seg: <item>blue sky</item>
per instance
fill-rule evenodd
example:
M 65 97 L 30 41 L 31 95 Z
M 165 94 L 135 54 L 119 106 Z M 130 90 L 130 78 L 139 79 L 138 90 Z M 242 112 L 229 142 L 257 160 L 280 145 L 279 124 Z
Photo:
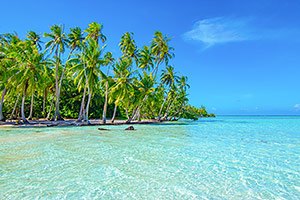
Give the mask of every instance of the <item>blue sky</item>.
M 170 45 L 174 47 L 176 56 L 170 63 L 183 75 L 188 76 L 191 87 L 189 91 L 190 103 L 195 106 L 205 105 L 210 113 L 222 114 L 300 114 L 300 8 L 300 2 L 296 0 L 262 0 L 242 1 L 238 0 L 176 1 L 143 1 L 133 0 L 99 1 L 93 0 L 79 1 L 75 0 L 71 1 L 22 1 L 11 0 L 1 2 L 0 15 L 0 33 L 6 33 L 16 31 L 22 38 L 30 29 L 42 34 L 49 31 L 50 24 L 65 24 L 66 29 L 78 26 L 84 29 L 87 28 L 88 24 L 95 21 L 104 25 L 104 33 L 107 37 L 108 50 L 112 51 L 116 57 L 120 55 L 118 45 L 121 35 L 126 32 L 133 32 L 135 40 L 140 48 L 144 45 L 149 45 L 155 31 L 158 30 L 172 38 Z

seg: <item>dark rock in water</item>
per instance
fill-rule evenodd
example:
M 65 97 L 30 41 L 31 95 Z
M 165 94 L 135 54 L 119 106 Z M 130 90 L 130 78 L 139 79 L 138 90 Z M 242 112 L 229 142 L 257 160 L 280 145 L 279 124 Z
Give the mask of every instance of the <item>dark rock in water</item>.
M 103 130 L 108 131 L 110 129 L 98 128 L 98 130 Z
M 124 130 L 134 130 L 134 127 L 133 126 L 129 126 L 129 127 Z
M 259 142 L 266 143 L 268 143 L 266 142 L 268 141 L 262 140 Z

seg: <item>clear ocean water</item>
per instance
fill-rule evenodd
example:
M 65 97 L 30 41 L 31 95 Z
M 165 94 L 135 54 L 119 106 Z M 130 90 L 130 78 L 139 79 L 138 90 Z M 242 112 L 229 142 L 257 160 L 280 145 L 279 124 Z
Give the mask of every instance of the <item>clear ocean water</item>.
M 0 128 L 0 199 L 300 199 L 300 117 L 290 116 L 221 116 L 213 119 L 201 119 L 195 122 L 176 122 L 153 125 L 134 125 L 136 131 L 123 131 L 128 126 L 105 126 L 111 131 L 100 131 L 95 127 L 43 128 Z

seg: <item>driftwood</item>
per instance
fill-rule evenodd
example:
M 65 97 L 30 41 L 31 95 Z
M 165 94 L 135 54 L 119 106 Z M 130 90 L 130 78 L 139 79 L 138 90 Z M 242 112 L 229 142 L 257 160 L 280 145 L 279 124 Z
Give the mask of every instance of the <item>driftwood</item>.
M 109 129 L 102 128 L 98 128 L 98 130 L 103 130 L 108 131 Z
M 134 127 L 133 126 L 129 126 L 129 127 L 124 130 L 134 130 Z

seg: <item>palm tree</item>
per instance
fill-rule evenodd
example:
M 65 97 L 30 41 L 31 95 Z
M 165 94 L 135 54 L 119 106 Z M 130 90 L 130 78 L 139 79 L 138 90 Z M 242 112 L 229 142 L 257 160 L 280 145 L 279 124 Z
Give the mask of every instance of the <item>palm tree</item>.
M 63 119 L 60 114 L 59 109 L 59 97 L 60 93 L 59 92 L 58 77 L 59 79 L 58 75 L 60 59 L 61 54 L 64 53 L 67 42 L 65 33 L 63 33 L 62 27 L 57 25 L 53 25 L 55 26 L 51 26 L 50 28 L 52 32 L 50 33 L 46 33 L 45 32 L 44 37 L 48 37 L 51 39 L 50 41 L 46 43 L 46 49 L 50 48 L 50 53 L 51 55 L 55 48 L 55 50 L 56 66 L 55 64 L 56 78 L 56 86 L 55 84 L 56 90 L 55 89 L 56 93 L 55 110 L 55 113 L 53 119 L 54 120 L 63 120 Z
M 40 35 L 39 36 L 36 32 L 32 31 L 29 31 L 27 36 L 26 37 L 33 42 L 34 46 L 38 47 L 39 50 L 43 49 L 42 48 L 40 44 L 42 43 Z
M 95 40 L 98 45 L 99 37 L 100 39 L 103 43 L 106 41 L 106 36 L 102 33 L 103 25 L 101 25 L 95 22 L 89 24 L 89 28 L 84 31 L 88 33 L 88 34 L 86 38 L 86 40 L 93 39 Z
M 174 71 L 174 67 L 170 66 L 168 66 L 165 71 L 164 69 L 163 72 L 161 76 L 161 82 L 167 86 L 169 86 L 169 90 L 165 98 L 164 99 L 163 103 L 160 109 L 158 116 L 158 120 L 161 121 L 161 118 L 160 118 L 162 110 L 168 97 L 172 87 L 173 87 L 174 83 L 178 80 L 178 77 Z
M 121 57 L 132 60 L 134 59 L 136 63 L 137 67 L 138 65 L 138 61 L 139 53 L 136 46 L 135 42 L 133 38 L 133 33 L 126 32 L 126 33 L 122 35 L 121 40 L 120 44 L 119 42 L 120 49 L 123 54 L 123 56 Z
M 154 66 L 153 62 L 154 58 L 152 54 L 151 53 L 151 49 L 149 47 L 145 46 L 144 45 L 143 49 L 140 50 L 140 54 L 139 65 L 138 67 L 145 71 L 150 70 Z
M 163 120 L 166 120 L 168 116 L 168 114 L 170 110 L 174 104 L 178 97 L 183 95 L 184 96 L 183 94 L 186 94 L 186 89 L 190 87 L 189 84 L 187 84 L 188 77 L 186 76 L 181 76 L 178 80 L 178 85 L 177 87 L 178 91 L 176 96 L 173 100 L 172 102 L 171 100 L 168 106 L 165 114 L 163 118 Z M 176 91 L 175 92 L 176 94 Z
M 0 85 L 3 87 L 2 92 L 1 100 L 0 105 L 0 121 L 4 121 L 5 119 L 2 112 L 3 105 L 4 99 L 5 96 L 7 91 L 7 87 L 6 83 L 8 78 L 8 72 L 7 74 L 8 66 L 5 60 L 3 59 L 5 54 L 4 54 L 1 49 L 0 52 L 3 53 L 3 57 L 2 59 L 2 55 L 1 53 L 0 66 Z
M 89 106 L 91 98 L 95 89 L 96 85 L 98 85 L 99 77 L 101 72 L 100 70 L 100 66 L 104 66 L 105 62 L 101 56 L 103 49 L 105 46 L 101 48 L 99 46 L 94 39 L 90 39 L 88 40 L 88 44 L 85 48 L 84 46 L 84 51 L 79 53 L 80 54 L 76 54 L 77 58 L 74 58 L 69 61 L 75 63 L 71 68 L 72 69 L 69 70 L 74 72 L 73 74 L 75 77 L 74 81 L 79 85 L 85 81 L 83 80 L 86 80 L 86 84 L 85 86 L 88 90 L 88 100 L 86 106 L 85 113 L 86 111 L 85 117 L 85 121 L 89 123 L 88 116 Z M 80 61 L 84 61 L 84 63 L 82 62 Z
M 55 78 L 53 72 L 50 68 L 48 64 L 44 66 L 42 77 L 42 81 L 43 80 L 41 84 L 40 93 L 42 93 L 43 97 L 43 102 L 42 109 L 43 117 L 46 118 L 46 101 L 47 97 L 48 97 L 49 91 L 53 91 L 55 86 Z M 48 117 L 47 117 L 48 120 L 50 118 Z M 50 107 L 52 108 L 52 104 Z M 52 100 L 51 105 L 53 102 Z M 52 99 L 53 101 L 53 98 Z
M 133 85 L 134 77 L 132 76 L 135 71 L 131 71 L 131 67 L 130 67 L 132 62 L 131 60 L 123 59 L 119 59 L 119 61 L 113 67 L 113 71 L 115 76 L 115 83 L 113 87 L 112 85 L 111 93 L 115 100 L 115 110 L 118 105 L 119 105 L 121 101 L 127 105 L 134 92 L 134 88 Z M 124 108 L 127 109 L 127 107 Z
M 155 89 L 153 87 L 155 83 L 154 78 L 151 72 L 149 76 L 146 72 L 144 72 L 142 77 L 140 74 L 140 79 L 141 80 L 137 81 L 137 87 L 139 91 L 139 95 L 140 101 L 138 107 L 137 113 L 139 113 L 139 121 L 140 119 L 141 113 L 141 109 L 148 96 L 149 95 L 154 92 Z
M 107 105 L 108 101 L 108 95 L 109 79 L 111 77 L 108 77 L 109 69 L 109 66 L 113 64 L 115 60 L 112 56 L 112 53 L 111 52 L 107 52 L 104 56 L 105 65 L 108 66 L 108 68 L 106 76 L 101 76 L 106 78 L 105 83 L 105 99 L 103 111 L 102 122 L 104 125 L 106 122 Z
M 11 85 L 15 85 L 18 92 L 23 93 L 22 101 L 22 105 L 21 109 L 22 119 L 24 123 L 29 123 L 25 117 L 24 108 L 25 99 L 28 89 L 32 93 L 40 86 L 41 76 L 43 67 L 46 63 L 44 58 L 44 54 L 38 52 L 38 48 L 33 45 L 32 41 L 26 41 L 24 42 L 19 42 L 15 53 L 10 56 L 16 57 L 17 63 L 10 70 L 14 71 L 18 69 L 18 72 L 11 76 L 9 82 Z M 32 107 L 30 108 L 32 111 Z M 31 105 L 32 106 L 32 102 Z
M 1 35 L 0 36 L 0 87 L 3 87 L 2 92 L 0 106 L 0 121 L 4 121 L 5 119 L 2 112 L 3 104 L 5 96 L 7 92 L 8 86 L 8 82 L 10 78 L 10 77 L 13 73 L 17 73 L 17 71 L 11 71 L 10 68 L 17 63 L 14 57 L 9 55 L 12 55 L 15 51 L 15 47 L 20 41 L 20 40 L 16 34 L 3 34 Z
M 157 64 L 152 73 L 156 72 L 155 73 L 155 77 L 157 75 L 158 67 L 159 64 L 163 62 L 165 62 L 167 66 L 169 61 L 173 56 L 174 58 L 174 53 L 172 52 L 174 49 L 173 47 L 169 47 L 168 44 L 168 43 L 170 40 L 171 39 L 166 37 L 168 36 L 163 37 L 162 33 L 158 31 L 156 31 L 154 35 L 153 41 L 151 43 L 151 47 L 152 51 L 151 53 L 155 56 L 155 60 L 156 64 Z
M 70 49 L 71 50 L 67 59 L 67 63 L 65 65 L 61 74 L 61 76 L 59 80 L 59 85 L 58 94 L 60 94 L 62 85 L 62 81 L 64 77 L 64 74 L 68 66 L 70 65 L 68 61 L 69 61 L 71 56 L 75 50 L 79 50 L 82 48 L 83 44 L 84 43 L 82 43 L 84 39 L 83 34 L 81 30 L 81 28 L 77 27 L 76 26 L 73 30 L 72 28 L 70 29 L 71 33 L 69 35 L 68 33 L 68 38 L 66 39 L 68 44 L 68 46 Z

